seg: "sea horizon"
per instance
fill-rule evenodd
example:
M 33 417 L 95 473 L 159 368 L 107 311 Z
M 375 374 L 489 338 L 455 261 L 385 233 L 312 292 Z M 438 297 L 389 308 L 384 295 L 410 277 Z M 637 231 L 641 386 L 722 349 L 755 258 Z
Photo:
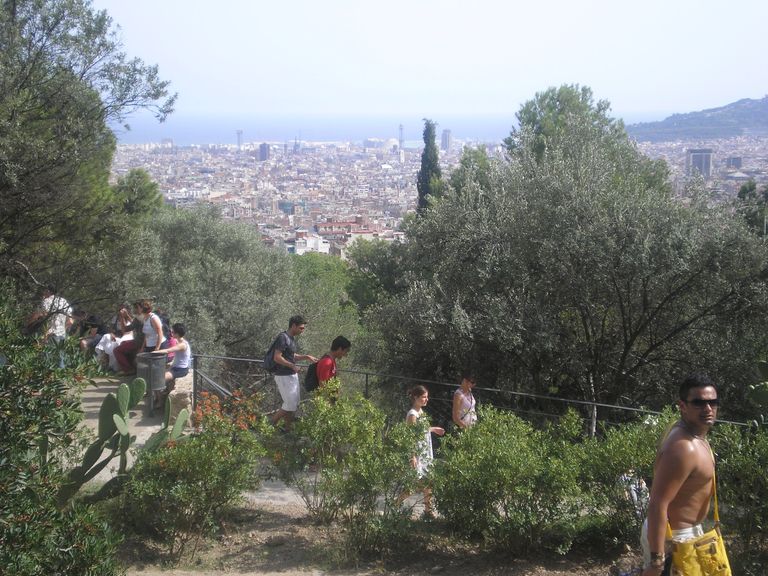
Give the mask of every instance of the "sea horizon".
M 252 143 L 335 142 L 361 143 L 368 139 L 399 139 L 399 126 L 403 125 L 403 140 L 409 144 L 422 141 L 423 118 L 415 115 L 387 116 L 238 115 L 220 116 L 186 114 L 171 114 L 165 123 L 161 123 L 146 114 L 126 119 L 131 130 L 118 126 L 113 128 L 120 144 L 149 144 L 171 139 L 177 146 L 238 144 L 238 131 L 242 131 L 240 141 L 244 144 Z M 491 144 L 503 142 L 517 123 L 514 114 L 504 115 L 477 114 L 473 115 L 436 115 L 428 117 L 437 123 L 436 137 L 439 144 L 443 130 L 450 130 L 454 141 Z M 659 118 L 658 114 L 631 117 L 631 122 L 651 121 Z

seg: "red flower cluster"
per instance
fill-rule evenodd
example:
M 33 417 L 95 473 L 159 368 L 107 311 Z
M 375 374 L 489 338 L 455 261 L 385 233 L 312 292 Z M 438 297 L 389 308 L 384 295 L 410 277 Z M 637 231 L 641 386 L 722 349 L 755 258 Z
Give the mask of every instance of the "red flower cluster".
M 219 397 L 208 392 L 202 392 L 193 415 L 193 424 L 198 430 L 206 425 L 212 419 L 229 419 L 238 429 L 245 430 L 255 427 L 258 420 L 259 409 L 256 395 L 247 397 L 240 391 L 236 389 L 231 397 L 222 401 Z

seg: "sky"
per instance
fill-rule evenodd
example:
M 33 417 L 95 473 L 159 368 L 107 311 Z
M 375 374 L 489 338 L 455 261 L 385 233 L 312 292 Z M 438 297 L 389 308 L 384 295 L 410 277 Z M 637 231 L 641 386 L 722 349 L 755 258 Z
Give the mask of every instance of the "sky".
M 221 121 L 232 127 L 231 118 L 269 118 L 276 122 L 298 117 L 326 119 L 389 118 L 433 118 L 500 118 L 511 124 L 519 107 L 537 93 L 560 84 L 589 85 L 597 99 L 609 100 L 614 115 L 629 123 L 662 119 L 670 114 L 722 106 L 742 98 L 761 98 L 768 93 L 768 68 L 764 38 L 768 4 L 765 0 L 649 0 L 630 2 L 623 0 L 427 0 L 150 0 L 93 0 L 93 7 L 107 10 L 119 30 L 126 53 L 159 66 L 160 74 L 179 95 L 175 117 L 189 123 L 195 118 Z

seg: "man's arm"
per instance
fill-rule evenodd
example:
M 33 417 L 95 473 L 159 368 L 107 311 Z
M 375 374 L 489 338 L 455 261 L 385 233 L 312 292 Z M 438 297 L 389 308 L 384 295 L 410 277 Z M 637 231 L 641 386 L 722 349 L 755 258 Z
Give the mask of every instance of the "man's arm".
M 694 454 L 694 448 L 689 440 L 678 439 L 665 446 L 657 459 L 648 508 L 648 528 L 647 532 L 649 547 L 652 554 L 664 555 L 667 522 L 670 503 L 674 500 L 683 484 L 693 471 L 695 463 Z M 643 572 L 643 576 L 648 576 L 661 573 L 661 569 L 648 568 Z
M 292 370 L 298 374 L 299 368 L 296 364 L 290 362 L 284 358 L 281 350 L 275 349 L 273 356 L 273 359 L 275 363 L 286 367 Z
M 295 354 L 295 358 L 298 360 L 306 360 L 310 362 L 314 363 L 318 361 L 316 357 L 306 354 Z

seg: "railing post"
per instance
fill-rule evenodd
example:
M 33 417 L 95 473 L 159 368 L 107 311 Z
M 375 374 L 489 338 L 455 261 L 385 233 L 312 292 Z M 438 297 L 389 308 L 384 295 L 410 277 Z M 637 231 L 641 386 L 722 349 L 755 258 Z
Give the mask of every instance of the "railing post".
M 369 397 L 369 375 L 367 371 L 365 374 L 365 381 L 364 396 L 367 400 Z
M 198 393 L 198 381 L 199 377 L 198 372 L 199 364 L 197 356 L 193 356 L 193 369 L 194 373 L 193 380 L 192 410 L 193 414 L 195 412 Z

